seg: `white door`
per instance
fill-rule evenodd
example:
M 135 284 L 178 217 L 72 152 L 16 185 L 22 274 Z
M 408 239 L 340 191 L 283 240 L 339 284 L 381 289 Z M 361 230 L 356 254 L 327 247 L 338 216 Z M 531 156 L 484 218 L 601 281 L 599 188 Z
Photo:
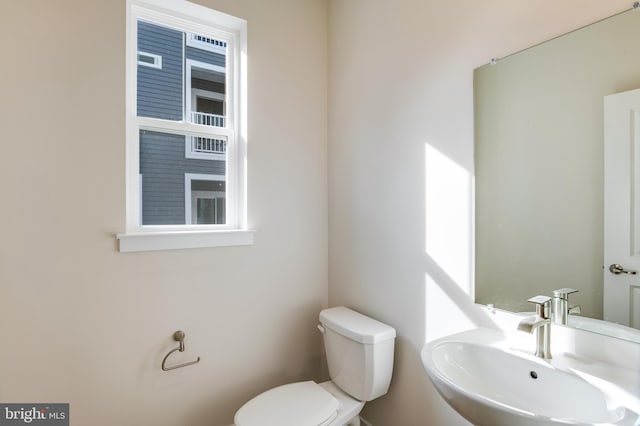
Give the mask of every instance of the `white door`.
M 604 320 L 640 328 L 640 274 L 635 274 L 640 268 L 640 89 L 604 97 L 604 307 Z

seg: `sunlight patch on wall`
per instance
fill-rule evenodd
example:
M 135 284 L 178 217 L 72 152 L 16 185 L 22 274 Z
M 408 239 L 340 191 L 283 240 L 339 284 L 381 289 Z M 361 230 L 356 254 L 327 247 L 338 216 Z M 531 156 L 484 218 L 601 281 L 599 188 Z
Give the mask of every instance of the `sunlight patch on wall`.
M 425 297 L 426 301 L 425 318 L 425 340 L 426 342 L 465 330 L 473 328 L 478 325 L 466 314 L 465 309 L 474 309 L 467 297 L 467 300 L 457 299 L 455 294 L 447 292 L 446 285 L 441 282 L 427 273 L 425 276 Z
M 427 341 L 473 327 L 475 322 L 474 318 L 473 259 L 473 177 L 469 172 L 442 153 L 427 143 L 425 149 L 425 263 L 427 272 L 425 276 L 425 337 Z
M 469 172 L 430 145 L 426 143 L 425 158 L 425 238 L 426 252 L 457 284 L 463 291 L 473 297 L 473 262 L 472 258 L 473 250 L 473 178 Z

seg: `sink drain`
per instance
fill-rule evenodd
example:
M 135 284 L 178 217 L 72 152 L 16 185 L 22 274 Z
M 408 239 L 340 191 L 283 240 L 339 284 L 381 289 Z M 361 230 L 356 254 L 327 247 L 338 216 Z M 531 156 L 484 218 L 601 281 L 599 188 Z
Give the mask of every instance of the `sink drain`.
M 531 372 L 529 373 L 531 378 L 536 379 L 538 378 L 538 376 L 537 372 L 533 371 L 529 371 Z

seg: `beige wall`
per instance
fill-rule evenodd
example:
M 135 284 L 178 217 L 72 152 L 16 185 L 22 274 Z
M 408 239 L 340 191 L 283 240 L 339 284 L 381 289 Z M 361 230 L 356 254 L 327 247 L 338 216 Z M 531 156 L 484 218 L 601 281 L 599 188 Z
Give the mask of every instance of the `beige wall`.
M 394 378 L 388 395 L 365 406 L 364 416 L 377 426 L 452 425 L 466 423 L 445 404 L 432 387 L 418 358 L 423 342 L 485 319 L 471 307 L 473 290 L 471 186 L 473 173 L 473 69 L 488 61 L 631 6 L 628 1 L 558 1 L 517 2 L 502 0 L 453 2 L 414 0 L 331 0 L 330 4 L 329 213 L 329 303 L 349 305 L 395 326 L 398 332 Z
M 532 306 L 525 301 L 536 294 L 551 295 L 554 289 L 571 286 L 580 292 L 570 296 L 570 301 L 581 306 L 583 315 L 601 319 L 603 310 L 603 128 L 603 96 L 640 87 L 640 58 L 638 46 L 627 41 L 640 38 L 640 15 L 632 11 L 500 61 L 496 66 L 486 65 L 475 72 L 476 110 L 476 288 L 477 301 L 513 311 L 532 311 Z
M 0 82 L 0 192 L 3 229 L 0 266 L 0 402 L 71 402 L 71 425 L 229 425 L 237 408 L 246 400 L 266 388 L 293 380 L 323 378 L 319 369 L 322 350 L 315 328 L 318 311 L 327 305 L 327 172 L 326 168 L 327 98 L 327 3 L 322 0 L 200 0 L 204 4 L 249 20 L 249 225 L 256 230 L 255 245 L 244 247 L 119 254 L 114 236 L 125 229 L 124 86 L 125 0 L 28 0 L 4 5 L 0 14 L 1 75 Z M 172 333 L 180 328 L 187 333 L 185 361 L 201 355 L 200 364 L 171 372 L 160 371 L 161 358 L 173 347 Z

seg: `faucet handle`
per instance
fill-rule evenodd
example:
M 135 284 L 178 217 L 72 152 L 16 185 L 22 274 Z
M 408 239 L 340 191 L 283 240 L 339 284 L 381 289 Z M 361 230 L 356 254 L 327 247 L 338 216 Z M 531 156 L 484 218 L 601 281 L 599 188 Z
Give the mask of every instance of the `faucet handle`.
M 529 302 L 539 305 L 542 305 L 550 301 L 551 301 L 551 297 L 546 296 L 542 295 L 539 295 L 528 299 L 528 303 Z
M 536 315 L 537 315 L 544 319 L 549 319 L 550 313 L 550 305 L 551 297 L 546 296 L 542 295 L 539 295 L 528 299 L 528 302 L 536 304 Z
M 553 291 L 553 297 L 555 298 L 559 298 L 564 300 L 568 300 L 568 295 L 579 291 L 579 290 L 571 288 L 562 288 Z

